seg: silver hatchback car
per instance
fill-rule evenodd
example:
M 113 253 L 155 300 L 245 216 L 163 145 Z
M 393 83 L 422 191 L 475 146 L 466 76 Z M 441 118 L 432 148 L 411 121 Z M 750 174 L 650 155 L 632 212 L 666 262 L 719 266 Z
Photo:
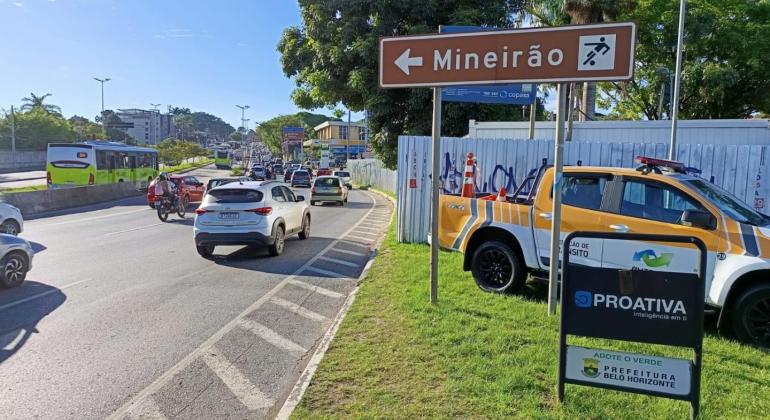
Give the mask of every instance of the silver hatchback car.
M 320 176 L 315 181 L 311 190 L 311 196 L 310 203 L 313 205 L 318 202 L 334 202 L 340 206 L 344 206 L 348 199 L 348 190 L 341 178 L 336 176 Z

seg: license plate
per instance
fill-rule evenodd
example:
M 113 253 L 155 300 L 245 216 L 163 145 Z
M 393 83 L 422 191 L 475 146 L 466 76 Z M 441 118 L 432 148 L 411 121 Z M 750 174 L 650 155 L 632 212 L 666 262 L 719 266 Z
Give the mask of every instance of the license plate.
M 236 212 L 220 212 L 219 215 L 219 219 L 226 220 L 234 220 L 239 218 L 239 214 Z

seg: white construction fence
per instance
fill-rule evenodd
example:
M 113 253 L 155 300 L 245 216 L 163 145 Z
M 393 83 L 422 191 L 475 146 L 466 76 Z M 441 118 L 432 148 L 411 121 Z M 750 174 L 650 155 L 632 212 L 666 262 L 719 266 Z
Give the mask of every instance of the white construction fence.
M 468 152 L 474 153 L 478 163 L 474 189 L 478 192 L 496 192 L 503 186 L 509 192 L 515 191 L 528 174 L 541 166 L 543 158 L 552 163 L 554 144 L 552 140 L 535 140 L 442 138 L 440 184 L 443 193 L 457 194 L 461 191 L 465 160 Z M 766 161 L 770 146 L 745 145 L 684 144 L 677 148 L 677 160 L 702 171 L 700 176 L 722 187 L 761 212 L 768 214 L 767 198 L 770 194 L 770 175 Z M 398 198 L 398 240 L 402 242 L 426 242 L 430 221 L 431 137 L 400 136 L 398 148 L 397 194 Z M 581 141 L 565 143 L 564 165 L 587 165 L 621 167 L 636 167 L 635 157 L 639 155 L 666 158 L 668 145 L 662 143 L 596 142 Z
M 395 194 L 397 190 L 397 180 L 396 171 L 385 168 L 381 161 L 374 159 L 361 159 L 357 160 L 349 160 L 347 167 L 351 174 L 351 180 L 353 184 L 360 185 L 367 185 L 377 189 Z

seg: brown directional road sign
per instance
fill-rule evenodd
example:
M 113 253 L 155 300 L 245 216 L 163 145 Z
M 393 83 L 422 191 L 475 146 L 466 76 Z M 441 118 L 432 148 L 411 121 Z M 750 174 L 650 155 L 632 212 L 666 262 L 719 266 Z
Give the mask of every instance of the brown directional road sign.
M 529 82 L 558 82 L 628 80 L 633 77 L 634 55 L 636 44 L 636 24 L 632 22 L 615 23 L 463 33 L 438 34 L 381 38 L 380 43 L 380 86 L 386 88 Z

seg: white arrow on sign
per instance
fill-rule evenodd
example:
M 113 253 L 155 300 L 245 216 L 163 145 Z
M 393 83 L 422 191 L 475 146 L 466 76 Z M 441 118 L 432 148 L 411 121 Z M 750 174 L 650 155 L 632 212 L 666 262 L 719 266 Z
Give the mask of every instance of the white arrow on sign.
M 423 57 L 409 57 L 411 50 L 410 48 L 404 51 L 395 61 L 396 66 L 398 66 L 406 75 L 410 75 L 410 66 L 423 66 Z

